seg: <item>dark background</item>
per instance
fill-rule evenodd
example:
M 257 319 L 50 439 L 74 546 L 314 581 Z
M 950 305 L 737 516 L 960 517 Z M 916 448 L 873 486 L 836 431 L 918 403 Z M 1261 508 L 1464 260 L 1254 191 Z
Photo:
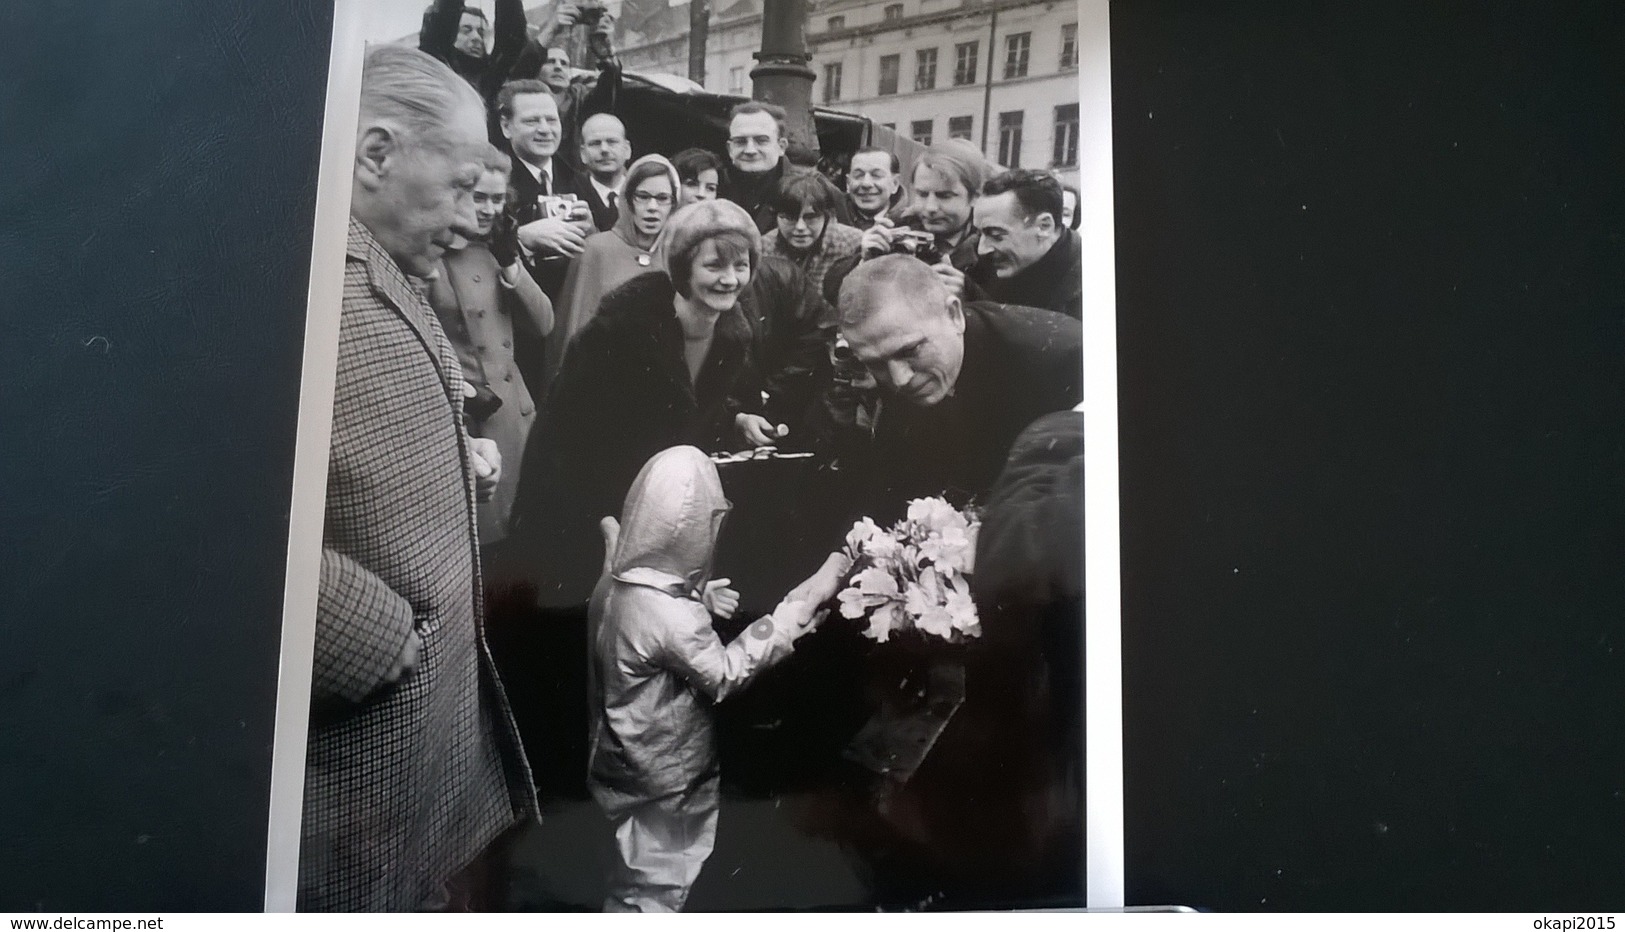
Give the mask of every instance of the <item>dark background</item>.
M 1136 1 L 1112 6 L 1117 235 L 1128 901 L 1228 909 L 1592 910 L 1625 908 L 1625 550 L 1625 439 L 1621 184 L 1625 30 L 1617 4 L 1209 3 Z
M 1619 909 L 1625 897 L 1625 756 L 1621 738 L 1625 410 L 1622 406 L 1621 16 L 1613 6 L 1135 2 L 1113 6 L 1123 530 L 1128 899 L 1232 909 Z M 6 357 L 0 472 L 0 910 L 255 909 L 262 901 L 266 802 L 292 448 L 331 9 L 320 0 L 79 3 L 8 4 L 0 28 L 12 40 L 0 65 L 0 350 Z
M 331 10 L 322 0 L 76 3 L 5 3 L 0 64 L 0 419 L 0 910 L 258 909 L 263 903 L 270 754 L 299 381 Z

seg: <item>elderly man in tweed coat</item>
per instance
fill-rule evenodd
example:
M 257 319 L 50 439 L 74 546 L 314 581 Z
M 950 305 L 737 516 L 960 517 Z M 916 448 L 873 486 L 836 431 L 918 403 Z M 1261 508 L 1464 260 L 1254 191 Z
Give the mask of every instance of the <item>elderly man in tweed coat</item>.
M 313 910 L 409 910 L 447 906 L 447 881 L 476 860 L 498 835 L 537 810 L 530 774 L 485 641 L 474 502 L 493 485 L 500 466 L 492 442 L 468 439 L 461 412 L 464 389 L 457 358 L 412 276 L 427 275 L 455 229 L 473 226 L 471 191 L 479 176 L 486 133 L 480 99 L 452 70 L 417 50 L 380 46 L 365 61 L 348 243 L 319 593 L 299 880 L 300 907 Z

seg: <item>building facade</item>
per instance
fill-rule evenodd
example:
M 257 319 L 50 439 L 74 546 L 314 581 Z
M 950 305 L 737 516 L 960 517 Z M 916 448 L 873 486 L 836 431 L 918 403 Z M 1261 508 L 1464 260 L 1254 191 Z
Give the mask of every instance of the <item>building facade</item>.
M 807 43 L 814 75 L 813 103 L 861 115 L 924 144 L 958 136 L 979 145 L 990 160 L 1007 167 L 1052 169 L 1067 183 L 1076 185 L 1079 150 L 1078 4 L 1070 0 L 826 0 L 808 3 Z M 618 41 L 621 60 L 628 70 L 687 76 L 689 8 L 659 0 L 621 3 Z M 706 90 L 749 97 L 754 53 L 761 47 L 761 0 L 714 3 L 707 45 Z

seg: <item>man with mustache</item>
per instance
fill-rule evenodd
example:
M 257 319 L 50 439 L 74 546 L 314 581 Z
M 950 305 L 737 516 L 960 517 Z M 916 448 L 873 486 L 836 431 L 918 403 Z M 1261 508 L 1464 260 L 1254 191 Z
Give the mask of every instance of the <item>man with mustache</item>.
M 1081 241 L 1077 233 L 1063 225 L 1063 189 L 1057 179 L 1048 172 L 1018 169 L 1003 173 L 987 181 L 973 211 L 980 234 L 977 249 L 980 261 L 974 277 L 991 300 L 1047 309 L 1081 320 L 1082 294 L 1082 264 Z
M 505 694 L 486 645 L 474 505 L 495 489 L 502 465 L 495 441 L 469 438 L 462 408 L 467 391 L 456 352 L 411 277 L 429 277 L 456 235 L 477 236 L 473 198 L 488 147 L 482 103 L 473 88 L 441 62 L 418 50 L 386 45 L 369 52 L 363 71 L 341 315 L 312 670 L 312 701 L 300 850 L 299 907 L 306 910 L 399 911 L 466 905 L 468 871 L 500 834 L 538 810 L 532 782 Z
M 608 231 L 614 227 L 622 206 L 617 201 L 631 153 L 624 123 L 612 114 L 600 113 L 588 117 L 581 125 L 580 159 L 583 166 L 582 176 L 586 184 L 578 186 L 589 206 L 598 232 Z

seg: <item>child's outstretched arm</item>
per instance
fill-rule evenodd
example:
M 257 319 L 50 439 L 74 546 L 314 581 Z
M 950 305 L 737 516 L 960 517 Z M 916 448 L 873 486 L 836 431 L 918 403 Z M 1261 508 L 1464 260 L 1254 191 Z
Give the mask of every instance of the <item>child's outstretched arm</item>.
M 714 701 L 721 701 L 744 687 L 758 674 L 792 653 L 794 640 L 816 628 L 824 614 L 817 611 L 818 606 L 834 596 L 851 561 L 842 553 L 831 554 L 817 572 L 791 591 L 772 613 L 758 620 L 725 647 L 710 626 L 709 618 L 696 611 L 694 622 L 672 630 L 664 649 L 664 662 Z

